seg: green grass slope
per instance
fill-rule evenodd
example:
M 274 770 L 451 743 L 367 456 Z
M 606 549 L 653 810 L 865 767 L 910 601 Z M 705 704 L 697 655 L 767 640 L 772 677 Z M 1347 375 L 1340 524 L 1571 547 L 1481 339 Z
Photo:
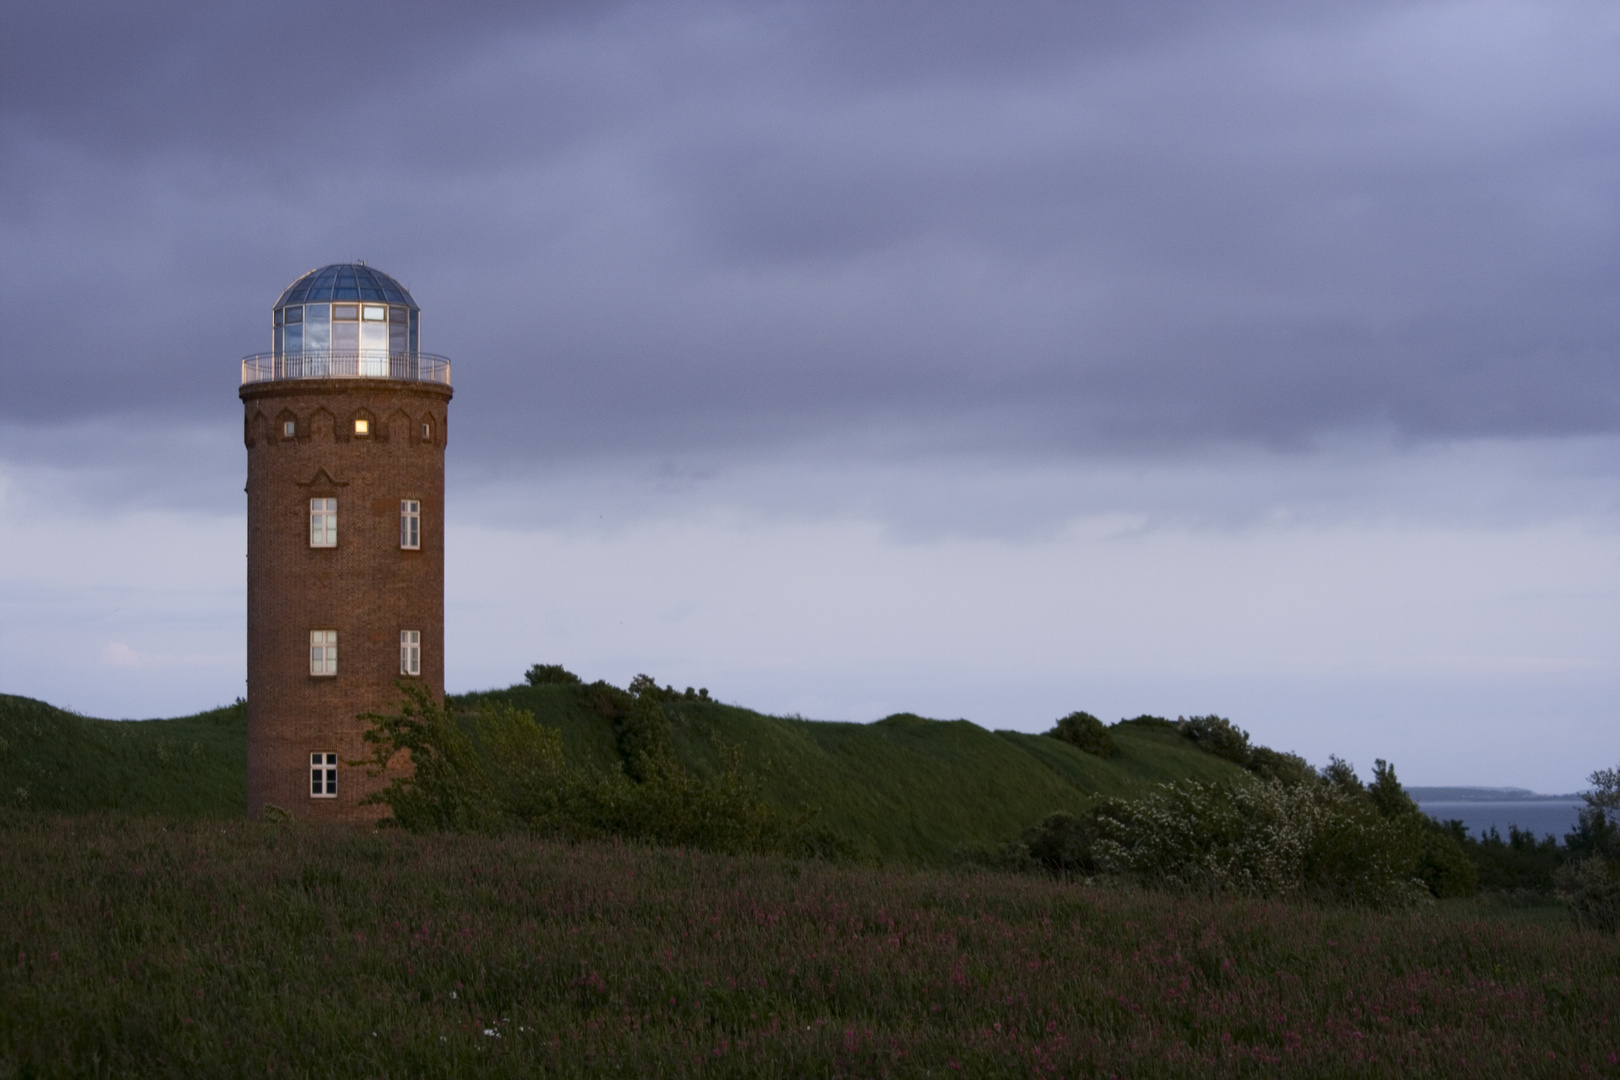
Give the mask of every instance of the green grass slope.
M 1080 809 L 1097 796 L 1133 797 L 1157 783 L 1190 777 L 1234 780 L 1246 774 L 1235 765 L 1201 751 L 1171 731 L 1129 723 L 1112 729 L 1122 755 L 1105 761 L 1049 737 L 986 729 L 964 720 L 938 721 L 904 714 L 869 724 L 822 722 L 774 717 L 719 703 L 682 701 L 667 705 L 676 756 L 695 771 L 712 773 L 722 768 L 727 747 L 736 750 L 743 770 L 761 778 L 765 799 L 789 814 L 813 808 L 816 823 L 849 838 L 879 858 L 934 864 L 951 857 L 960 847 L 1003 843 L 1054 811 Z M 611 725 L 591 710 L 578 686 L 513 687 L 454 699 L 467 707 L 485 700 L 504 701 L 533 713 L 540 722 L 560 730 L 570 759 L 599 768 L 618 768 L 619 758 Z
M 244 813 L 246 756 L 245 713 L 240 703 L 183 718 L 132 722 L 90 719 L 26 697 L 0 694 L 0 806 L 71 813 L 108 809 L 178 815 L 231 815 Z
M 1098 796 L 1134 797 L 1156 783 L 1184 778 L 1237 779 L 1243 771 L 1162 728 L 1125 723 L 1112 730 L 1122 755 L 1105 761 L 1049 737 L 986 729 L 964 720 L 938 721 L 904 714 L 866 725 L 773 717 L 727 704 L 683 700 L 666 706 L 677 757 L 696 772 L 712 774 L 723 768 L 728 749 L 734 749 L 744 771 L 760 778 L 766 799 L 790 816 L 812 811 L 814 823 L 851 840 L 860 849 L 883 860 L 938 864 L 965 846 L 998 845 L 1056 810 L 1078 810 Z M 0 806 L 71 813 L 106 810 L 183 815 L 237 815 L 245 805 L 245 722 L 241 704 L 182 718 L 133 722 L 89 719 L 25 697 L 0 695 Z M 560 730 L 570 760 L 599 770 L 619 769 L 620 757 L 611 723 L 590 708 L 579 686 L 521 686 L 451 698 L 464 709 L 486 701 L 504 701 L 530 712 L 542 723 Z

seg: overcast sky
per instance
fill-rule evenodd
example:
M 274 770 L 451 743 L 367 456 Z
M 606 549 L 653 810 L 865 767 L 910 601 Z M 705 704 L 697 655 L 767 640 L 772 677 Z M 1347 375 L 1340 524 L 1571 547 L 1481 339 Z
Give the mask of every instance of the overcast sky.
M 1228 715 L 1264 743 L 1311 758 L 1392 759 L 1406 782 L 1508 784 L 1568 792 L 1620 752 L 1620 9 L 1611 3 L 573 3 L 87 3 L 8 0 L 0 25 L 0 688 L 109 717 L 173 715 L 232 700 L 244 687 L 245 535 L 237 358 L 269 347 L 271 303 L 290 280 L 322 263 L 363 259 L 404 281 L 423 308 L 423 347 L 455 360 L 447 555 L 448 689 L 507 685 L 537 661 L 624 683 L 641 671 L 770 712 L 866 721 L 900 710 L 1039 731 L 1067 712 Z

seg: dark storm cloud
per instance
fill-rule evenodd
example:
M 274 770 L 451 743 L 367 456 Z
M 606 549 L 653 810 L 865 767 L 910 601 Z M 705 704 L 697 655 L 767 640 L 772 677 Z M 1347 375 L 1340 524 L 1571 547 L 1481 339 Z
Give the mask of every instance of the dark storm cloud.
M 207 423 L 229 408 L 233 356 L 266 346 L 269 301 L 305 267 L 360 256 L 404 279 L 425 307 L 426 346 L 457 357 L 461 452 L 477 459 L 768 446 L 878 429 L 933 449 L 1182 452 L 1219 441 L 1303 448 L 1340 429 L 1377 428 L 1404 439 L 1613 433 L 1619 425 L 1620 81 L 1612 63 L 1620 23 L 1607 7 L 1583 4 L 804 4 L 764 5 L 6 5 L 1 162 L 6 379 L 0 421 L 62 424 L 115 413 L 167 423 Z

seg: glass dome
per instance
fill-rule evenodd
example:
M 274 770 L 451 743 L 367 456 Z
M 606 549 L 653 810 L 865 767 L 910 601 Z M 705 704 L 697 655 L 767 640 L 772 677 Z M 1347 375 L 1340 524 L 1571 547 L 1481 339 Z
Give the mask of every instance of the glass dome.
M 305 273 L 283 291 L 273 310 L 273 360 L 280 377 L 309 378 L 340 377 L 413 378 L 418 356 L 419 308 L 407 289 L 387 274 L 360 263 L 331 264 Z
M 286 306 L 314 302 L 349 301 L 375 301 L 403 305 L 413 311 L 420 310 L 408 290 L 391 276 L 361 263 L 330 264 L 307 272 L 288 286 L 274 306 L 278 311 Z

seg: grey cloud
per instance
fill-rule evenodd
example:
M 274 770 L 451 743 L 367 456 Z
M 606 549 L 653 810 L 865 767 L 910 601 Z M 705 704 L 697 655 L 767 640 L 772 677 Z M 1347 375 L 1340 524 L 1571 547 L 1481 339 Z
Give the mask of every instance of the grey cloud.
M 637 453 L 756 453 L 888 426 L 944 452 L 1193 453 L 1236 442 L 1301 452 L 1334 432 L 1371 427 L 1407 440 L 1609 434 L 1620 424 L 1620 378 L 1616 378 L 1620 82 L 1605 49 L 1620 23 L 1596 5 L 877 5 L 828 3 L 763 6 L 545 5 L 404 6 L 8 6 L 0 31 L 28 46 L 2 66 L 0 296 L 9 387 L 0 420 L 27 423 L 206 423 L 229 409 L 232 357 L 264 346 L 269 302 L 285 282 L 316 263 L 361 256 L 407 281 L 425 307 L 427 345 L 458 359 L 459 451 L 475 464 Z

